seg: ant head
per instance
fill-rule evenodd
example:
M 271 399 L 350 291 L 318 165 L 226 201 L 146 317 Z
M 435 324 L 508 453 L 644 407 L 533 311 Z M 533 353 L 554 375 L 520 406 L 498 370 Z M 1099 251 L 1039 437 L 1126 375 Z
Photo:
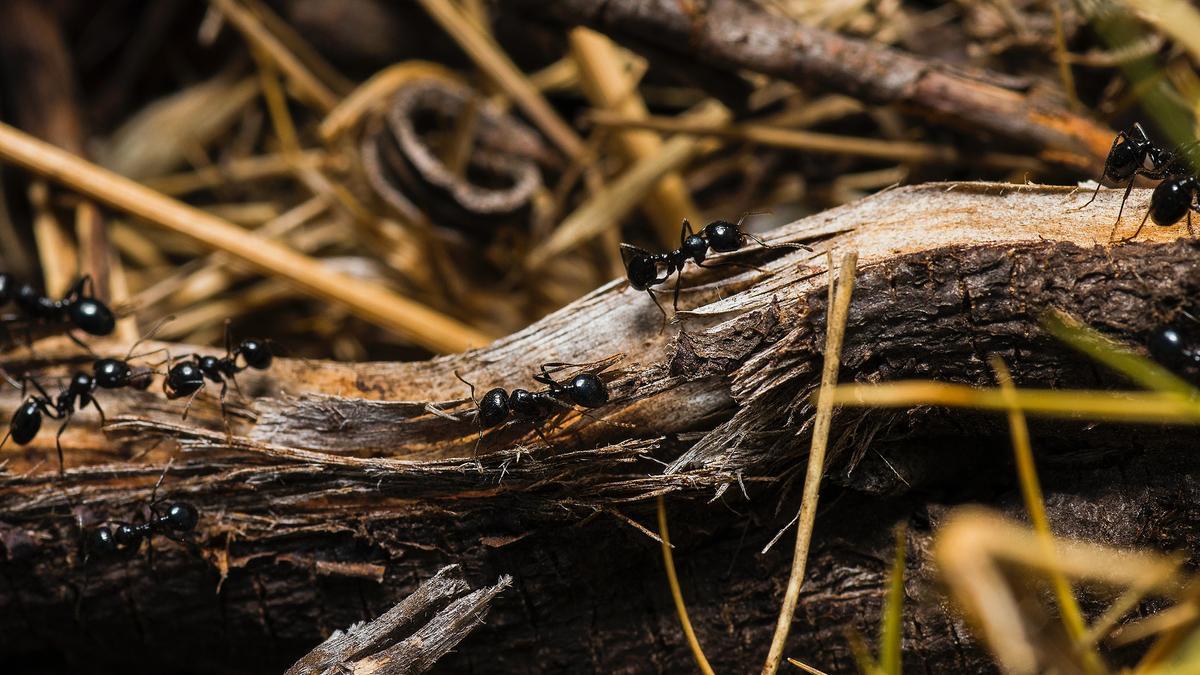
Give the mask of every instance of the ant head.
M 89 534 L 87 542 L 88 552 L 101 556 L 113 555 L 117 550 L 117 543 L 113 532 L 108 526 L 100 526 L 93 529 Z
M 485 393 L 479 402 L 478 419 L 481 426 L 488 428 L 498 425 L 505 421 L 509 415 L 509 398 L 507 392 L 502 388 L 494 388 Z
M 585 407 L 592 408 L 602 406 L 608 402 L 609 396 L 606 385 L 597 375 L 590 373 L 582 373 L 575 376 L 569 385 L 570 397 L 575 404 Z
M 125 361 L 109 358 L 102 358 L 93 363 L 93 375 L 96 383 L 99 387 L 107 389 L 121 388 L 129 383 L 133 375 L 131 367 Z
M 247 339 L 242 341 L 237 350 L 245 360 L 248 366 L 261 370 L 266 370 L 271 366 L 273 355 L 270 345 L 267 341 L 252 339 Z
M 1182 219 L 1187 213 L 1193 201 L 1196 190 L 1196 179 L 1190 176 L 1180 175 L 1167 177 L 1154 188 L 1151 199 L 1149 214 L 1153 221 L 1160 226 L 1170 226 Z
M 738 250 L 745 244 L 745 236 L 737 225 L 724 220 L 717 220 L 706 225 L 703 231 L 703 235 L 710 247 L 717 252 L 730 252 Z
M 199 514 L 195 507 L 188 503 L 177 502 L 170 505 L 167 510 L 166 515 L 166 522 L 171 529 L 176 532 L 188 532 L 194 529 L 198 522 Z
M 169 400 L 191 395 L 204 386 L 204 379 L 202 371 L 193 361 L 188 360 L 173 365 L 168 371 L 163 383 L 164 392 Z
M 10 435 L 13 441 L 19 445 L 25 445 L 32 441 L 40 429 L 42 422 L 42 404 L 34 397 L 30 397 L 19 406 L 12 416 L 10 424 Z
M 639 253 L 629 257 L 625 262 L 628 280 L 631 286 L 637 290 L 646 290 L 657 281 L 659 270 L 659 264 L 649 253 Z
M 102 302 L 93 298 L 82 298 L 70 304 L 69 313 L 71 322 L 81 330 L 91 335 L 98 336 L 106 336 L 112 334 L 115 328 L 116 319 L 111 310 Z
M 692 258 L 695 262 L 700 263 L 704 261 L 710 244 L 702 236 L 695 234 L 691 234 L 682 240 L 681 249 L 688 257 Z
M 95 382 L 94 378 L 89 374 L 84 372 L 77 372 L 73 374 L 67 387 L 67 393 L 75 395 L 85 395 L 91 392 L 94 386 Z

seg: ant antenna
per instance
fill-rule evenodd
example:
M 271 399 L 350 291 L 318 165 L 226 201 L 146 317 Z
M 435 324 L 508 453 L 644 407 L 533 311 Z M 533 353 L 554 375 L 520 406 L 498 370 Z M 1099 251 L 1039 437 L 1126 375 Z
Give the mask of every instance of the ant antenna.
M 478 435 L 477 440 L 472 453 L 472 457 L 477 457 L 479 447 L 483 438 L 483 428 L 481 420 L 479 419 L 480 403 L 475 395 L 475 386 L 460 375 L 458 371 L 454 371 L 455 377 L 468 386 L 470 390 L 470 397 L 476 408 L 476 418 Z
M 468 386 L 470 390 L 470 397 L 474 404 L 478 407 L 479 403 L 475 395 L 475 386 L 470 382 L 463 378 L 457 370 L 452 372 L 456 378 Z
M 175 459 L 172 456 L 168 461 L 153 488 L 152 491 L 150 503 L 152 508 L 157 502 L 156 496 L 159 488 L 163 482 Z
M 148 332 L 133 343 L 127 353 L 123 360 L 127 362 L 134 358 L 133 354 L 137 347 L 147 340 L 152 339 L 167 322 L 172 321 L 175 317 L 173 314 L 162 318 L 152 326 Z M 163 347 L 143 354 L 139 354 L 136 358 L 142 358 L 160 352 L 167 352 L 167 348 Z

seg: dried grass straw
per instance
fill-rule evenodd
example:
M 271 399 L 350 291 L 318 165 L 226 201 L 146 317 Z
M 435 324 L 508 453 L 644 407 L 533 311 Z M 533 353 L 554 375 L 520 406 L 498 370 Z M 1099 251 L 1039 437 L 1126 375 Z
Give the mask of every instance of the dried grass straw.
M 811 445 L 797 527 L 797 536 L 792 567 L 779 616 L 768 655 L 762 670 L 762 675 L 773 675 L 778 669 L 793 618 L 804 576 L 816 513 L 821 479 L 823 474 L 833 408 L 832 390 L 836 384 L 845 329 L 855 280 L 857 253 L 851 250 L 843 256 L 838 276 L 836 294 L 834 288 L 832 252 L 828 254 L 829 283 L 827 329 L 821 384 L 818 394 Z

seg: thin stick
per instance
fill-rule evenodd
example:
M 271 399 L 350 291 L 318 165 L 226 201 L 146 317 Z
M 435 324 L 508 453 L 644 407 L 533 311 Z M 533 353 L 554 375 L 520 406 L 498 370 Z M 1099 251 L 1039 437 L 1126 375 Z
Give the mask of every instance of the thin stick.
M 843 339 L 855 280 L 857 253 L 851 250 L 843 256 L 838 276 L 836 295 L 834 289 L 832 252 L 828 257 L 828 266 L 831 275 L 828 296 L 827 332 L 821 383 L 817 401 L 812 438 L 797 528 L 797 537 L 792 566 L 783 602 L 768 655 L 762 670 L 763 675 L 773 675 L 778 669 L 794 615 L 804 577 L 817 508 L 820 483 L 823 475 L 833 409 L 832 388 L 836 385 Z
M 563 120 L 549 103 L 497 44 L 448 0 L 418 0 L 426 11 L 459 45 L 473 60 L 478 67 L 514 100 L 536 125 L 569 157 L 581 156 L 585 149 L 585 144 L 572 127 Z
M 637 82 L 625 72 L 624 62 L 614 44 L 606 37 L 588 29 L 577 27 L 570 31 L 569 38 L 572 54 L 577 64 L 584 93 L 595 106 L 633 119 L 648 117 L 648 110 L 636 87 Z M 699 214 L 681 175 L 676 171 L 671 171 L 658 180 L 641 204 L 642 209 L 653 223 L 660 243 L 673 248 L 678 245 L 679 223 L 685 218 L 696 218 Z M 659 154 L 663 144 L 659 136 L 651 131 L 624 129 L 613 135 L 616 146 L 627 161 L 633 162 Z
M 335 162 L 330 156 L 319 150 L 306 150 L 294 158 L 281 154 L 270 154 L 233 159 L 226 163 L 203 167 L 195 170 L 141 180 L 144 185 L 168 195 L 179 195 L 229 184 L 243 184 L 249 181 L 272 178 L 291 173 L 296 163 L 305 168 L 322 169 Z
M 530 251 L 525 262 L 529 269 L 536 269 L 551 259 L 597 236 L 619 221 L 645 197 L 661 177 L 683 166 L 697 155 L 714 150 L 717 142 L 678 136 L 667 141 L 655 155 L 645 157 L 627 168 L 621 175 L 581 204 L 563 220 L 550 237 Z M 689 114 L 709 120 L 728 119 L 730 112 L 723 106 L 714 103 L 699 105 Z M 677 238 L 679 222 L 674 225 Z
M 1079 645 L 1086 632 L 1086 626 L 1072 589 L 1063 572 L 1055 565 L 1056 555 L 1054 539 L 1045 510 L 1044 499 L 1036 471 L 1026 418 L 1015 402 L 1015 387 L 1010 373 L 1000 356 L 993 356 L 989 362 L 995 373 L 1002 395 L 1009 405 L 1008 415 L 1011 437 L 1022 495 L 1032 524 L 1045 556 L 1052 569 L 1050 575 L 1064 626 L 1069 637 L 1074 644 Z M 1096 671 L 1099 664 L 1095 654 L 1089 648 L 1079 654 L 1087 661 L 1088 671 Z
M 983 153 L 976 155 L 965 155 L 952 146 L 915 142 L 865 138 L 821 133 L 764 124 L 714 124 L 675 118 L 655 116 L 636 118 L 605 111 L 594 111 L 587 116 L 589 121 L 598 126 L 628 129 L 648 129 L 662 132 L 733 139 L 798 150 L 917 163 L 975 164 L 1004 169 L 1038 170 L 1042 167 L 1041 162 L 1026 156 L 997 153 Z
M 1200 424 L 1200 403 L 1171 393 L 1069 390 L 1044 390 L 1020 389 L 1015 392 L 1015 404 L 1026 413 L 1055 418 L 1100 420 L 1128 422 Z M 896 407 L 941 406 L 1006 412 L 1010 405 L 999 390 L 929 381 L 901 381 L 879 385 L 841 385 L 833 391 L 835 405 L 843 406 L 876 407 Z
M 702 650 L 689 619 L 680 588 L 674 564 L 669 535 L 664 497 L 660 494 L 657 498 L 657 510 L 662 552 L 671 592 L 684 633 L 698 668 L 705 675 L 715 675 Z
M 306 100 L 315 105 L 324 113 L 331 111 L 337 103 L 337 96 L 323 83 L 273 34 L 263 26 L 261 21 L 248 10 L 233 0 L 209 0 L 211 4 L 222 13 L 237 30 L 241 32 L 248 42 L 264 52 L 290 80 Z
M 78 274 L 79 269 L 77 249 L 50 205 L 49 188 L 45 181 L 37 180 L 31 183 L 28 190 L 30 204 L 34 212 L 33 223 L 34 238 L 37 244 L 38 255 L 43 271 L 43 288 L 49 297 L 58 297 L 69 288 Z
M 84 195 L 194 240 L 204 247 L 225 252 L 259 272 L 286 280 L 295 287 L 313 296 L 339 303 L 364 319 L 390 329 L 417 344 L 436 352 L 455 352 L 486 344 L 491 338 L 476 329 L 380 286 L 333 271 L 318 261 L 300 254 L 278 243 L 247 233 L 244 229 L 184 203 L 172 199 L 0 122 L 0 158 L 62 184 Z

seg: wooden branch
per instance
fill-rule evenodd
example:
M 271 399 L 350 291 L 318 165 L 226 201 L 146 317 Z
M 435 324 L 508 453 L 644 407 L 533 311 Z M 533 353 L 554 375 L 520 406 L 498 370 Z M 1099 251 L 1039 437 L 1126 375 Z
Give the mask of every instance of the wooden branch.
M 104 660 L 90 645 L 141 640 L 143 663 L 212 671 L 285 669 L 335 628 L 379 615 L 451 561 L 477 580 L 511 573 L 517 593 L 497 598 L 487 621 L 443 661 L 449 670 L 639 670 L 650 653 L 666 671 L 692 668 L 663 578 L 658 544 L 644 534 L 657 494 L 669 495 L 678 578 L 697 634 L 716 672 L 741 672 L 763 661 L 790 557 L 785 550 L 756 555 L 782 529 L 797 506 L 796 479 L 804 465 L 825 332 L 826 251 L 858 251 L 859 267 L 838 380 L 844 382 L 932 378 L 968 384 L 992 383 L 987 356 L 1001 354 L 1019 386 L 1127 387 L 1043 332 L 1037 319 L 1057 306 L 1117 339 L 1140 344 L 1152 329 L 1200 311 L 1199 244 L 1182 227 L 1147 229 L 1135 243 L 1108 244 L 1121 192 L 1105 190 L 1086 210 L 1087 192 L 1055 187 L 961 183 L 898 188 L 791 224 L 768 235 L 772 242 L 808 242 L 815 251 L 757 248 L 716 258 L 762 268 L 686 269 L 679 322 L 660 333 L 660 315 L 650 299 L 617 281 L 486 349 L 415 363 L 333 363 L 283 359 L 268 372 L 239 378 L 247 400 L 234 402 L 233 437 L 226 438 L 211 391 L 199 397 L 186 424 L 159 392 L 101 392 L 111 428 L 102 436 L 91 413 L 78 415 L 66 436 L 68 475 L 56 478 L 52 429 L 22 450 L 8 445 L 0 492 L 1 543 L 0 655 L 48 649 Z M 897 520 L 909 522 L 910 550 L 925 551 L 946 501 L 974 500 L 1019 510 L 1001 414 L 925 411 L 835 411 L 824 494 L 794 627 L 784 653 L 833 672 L 854 667 L 840 627 L 874 635 Z M 1033 441 L 1055 530 L 1121 545 L 1194 546 L 1200 538 L 1191 476 L 1200 466 L 1186 439 L 1165 429 L 1068 421 L 1033 422 Z M 532 386 L 531 373 L 541 362 L 594 362 L 618 354 L 611 405 L 593 411 L 600 420 L 569 413 L 545 429 L 551 448 L 519 424 L 487 434 L 477 455 L 467 392 L 456 371 L 480 388 Z M 157 540 L 153 557 L 83 562 L 79 527 L 136 517 L 169 456 L 175 459 L 158 496 L 191 501 L 202 513 L 194 548 Z M 905 667 L 974 673 L 988 661 L 933 597 L 934 571 L 925 556 L 912 557 Z M 1127 235 L 1147 208 L 1149 190 L 1134 190 L 1125 209 Z M 1146 503 L 1165 503 L 1182 514 L 1168 522 L 1137 517 Z M 38 344 L 38 359 L 53 360 L 79 351 L 64 341 Z M 0 416 L 18 403 L 10 391 L 0 398 Z
M 1028 85 L 1001 73 L 960 69 L 875 43 L 845 37 L 766 12 L 759 4 L 743 0 L 709 0 L 699 3 L 670 0 L 570 0 L 548 3 L 537 0 L 504 0 L 501 7 L 534 19 L 549 19 L 570 25 L 586 25 L 636 49 L 645 44 L 726 71 L 749 70 L 806 86 L 814 84 L 874 103 L 903 105 L 932 118 L 948 121 L 970 130 L 993 133 L 1050 151 L 1055 160 L 1098 171 L 1111 143 L 1113 132 L 1062 107 L 1058 102 L 1038 99 L 1024 92 Z
M 288 670 L 286 675 L 306 675 L 344 673 L 356 675 L 387 675 L 424 672 L 482 622 L 493 599 L 511 585 L 511 577 L 501 577 L 496 585 L 471 592 L 457 565 L 449 565 L 423 583 L 408 597 L 369 624 L 352 626 L 345 632 L 337 631 Z

